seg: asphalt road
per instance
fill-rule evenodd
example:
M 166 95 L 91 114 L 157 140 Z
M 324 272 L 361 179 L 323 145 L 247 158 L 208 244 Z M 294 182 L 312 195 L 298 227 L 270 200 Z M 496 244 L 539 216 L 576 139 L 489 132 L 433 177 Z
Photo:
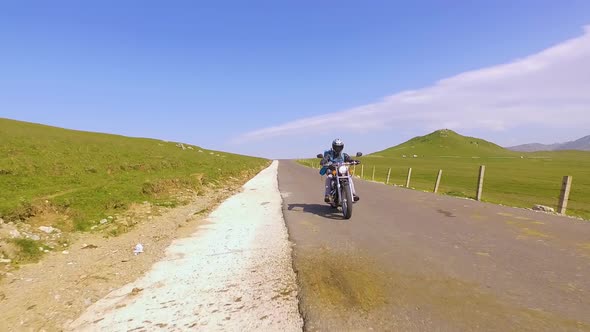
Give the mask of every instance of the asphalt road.
M 289 161 L 281 161 L 279 167 L 279 188 L 283 197 L 283 208 L 290 239 L 294 244 L 294 266 L 300 289 L 300 309 L 308 331 L 386 330 L 427 331 L 487 330 L 494 331 L 590 331 L 590 223 L 536 212 L 432 194 L 357 180 L 355 184 L 361 200 L 355 204 L 352 219 L 347 220 L 323 202 L 323 180 L 316 170 L 304 167 Z

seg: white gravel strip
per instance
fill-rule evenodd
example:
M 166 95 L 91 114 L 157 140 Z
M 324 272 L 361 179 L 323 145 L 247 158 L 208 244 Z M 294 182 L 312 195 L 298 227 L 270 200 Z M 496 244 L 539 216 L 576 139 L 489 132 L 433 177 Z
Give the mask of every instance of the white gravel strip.
M 303 322 L 298 310 L 296 280 L 292 267 L 291 250 L 282 213 L 282 203 L 277 181 L 278 161 L 274 161 L 269 168 L 265 169 L 245 185 L 242 192 L 233 196 L 221 204 L 208 218 L 209 223 L 203 226 L 190 237 L 174 241 L 167 250 L 165 259 L 155 265 L 145 276 L 111 293 L 93 305 L 79 318 L 68 326 L 66 330 L 93 331 L 154 331 L 219 330 L 242 331 L 302 331 Z

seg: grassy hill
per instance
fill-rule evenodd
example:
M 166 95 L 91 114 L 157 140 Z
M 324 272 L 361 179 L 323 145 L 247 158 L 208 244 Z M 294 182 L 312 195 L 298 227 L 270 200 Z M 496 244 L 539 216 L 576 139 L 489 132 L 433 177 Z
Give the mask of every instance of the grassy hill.
M 67 216 L 73 230 L 86 230 L 106 216 L 125 210 L 131 203 L 147 201 L 157 204 L 175 205 L 172 193 L 183 190 L 202 191 L 206 188 L 220 186 L 229 181 L 238 182 L 243 181 L 269 164 L 268 160 L 212 151 L 193 146 L 152 139 L 135 138 L 70 130 L 0 118 L 0 193 L 0 216 L 6 221 L 22 221 L 48 210 L 54 211 Z
M 428 156 L 428 157 L 455 156 L 468 157 L 477 156 L 481 157 L 490 156 L 515 156 L 519 154 L 503 148 L 493 143 L 477 138 L 462 136 L 451 130 L 446 129 L 442 129 L 427 135 L 416 137 L 406 142 L 379 152 L 373 153 L 374 156 L 395 157 L 405 155 L 409 157 L 416 155 L 423 157 Z
M 530 208 L 537 203 L 557 208 L 561 185 L 562 177 L 566 175 L 574 176 L 567 214 L 590 219 L 590 152 L 580 151 L 562 151 L 529 153 L 509 151 L 495 144 L 480 139 L 462 136 L 450 130 L 439 130 L 428 135 L 414 138 L 402 144 L 362 157 L 365 179 L 372 179 L 373 168 L 375 168 L 375 181 L 385 182 L 388 171 L 391 167 L 390 184 L 405 185 L 408 168 L 412 167 L 411 188 L 432 192 L 439 168 L 443 170 L 439 193 L 456 196 L 474 198 L 476 190 L 479 165 L 487 166 L 482 200 L 512 206 Z M 302 164 L 318 164 L 317 159 L 302 160 Z M 360 171 L 358 166 L 356 170 L 359 175 Z

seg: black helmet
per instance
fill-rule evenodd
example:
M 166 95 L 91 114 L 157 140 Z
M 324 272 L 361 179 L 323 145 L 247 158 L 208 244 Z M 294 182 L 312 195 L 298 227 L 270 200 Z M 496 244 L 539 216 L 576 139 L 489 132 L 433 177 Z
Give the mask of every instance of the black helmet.
M 342 140 L 338 138 L 332 142 L 332 148 L 334 152 L 338 155 L 342 152 L 344 148 L 344 144 Z

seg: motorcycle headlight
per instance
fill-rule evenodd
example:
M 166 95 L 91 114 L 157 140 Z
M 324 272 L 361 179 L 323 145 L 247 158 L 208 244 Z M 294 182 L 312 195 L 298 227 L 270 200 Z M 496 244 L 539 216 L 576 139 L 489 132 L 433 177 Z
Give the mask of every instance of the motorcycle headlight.
M 346 174 L 347 174 L 348 170 L 348 167 L 346 166 L 340 166 L 339 169 L 339 173 L 343 175 Z

